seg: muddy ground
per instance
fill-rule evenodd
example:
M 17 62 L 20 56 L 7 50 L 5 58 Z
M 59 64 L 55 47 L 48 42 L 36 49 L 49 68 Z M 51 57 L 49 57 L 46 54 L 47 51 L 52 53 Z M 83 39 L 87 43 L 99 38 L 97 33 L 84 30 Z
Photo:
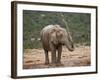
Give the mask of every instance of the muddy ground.
M 90 47 L 88 46 L 79 46 L 81 47 L 76 47 L 74 51 L 72 52 L 68 51 L 64 46 L 61 58 L 61 63 L 62 61 L 63 66 L 55 66 L 58 67 L 71 67 L 78 66 L 76 67 L 81 66 L 88 66 L 92 63 L 91 62 L 90 56 L 91 58 L 90 53 Z M 24 60 L 23 68 L 25 69 L 29 69 L 44 68 L 49 68 L 53 66 L 47 65 L 44 64 L 45 60 L 45 58 L 43 57 L 45 57 L 43 49 L 25 49 L 24 52 L 24 57 L 23 62 Z M 51 59 L 51 56 L 49 51 L 49 59 Z

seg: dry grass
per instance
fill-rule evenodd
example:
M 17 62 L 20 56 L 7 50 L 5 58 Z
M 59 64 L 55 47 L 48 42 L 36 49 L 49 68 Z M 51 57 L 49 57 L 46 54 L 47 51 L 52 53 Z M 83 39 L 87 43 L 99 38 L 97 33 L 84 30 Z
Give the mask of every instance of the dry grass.
M 90 52 L 91 54 L 90 49 L 90 47 L 88 46 L 79 46 L 81 47 L 76 47 L 74 51 L 72 52 L 68 51 L 65 47 L 63 49 L 61 61 L 64 65 L 63 66 L 63 67 L 67 67 L 82 66 L 88 66 L 91 64 L 91 60 L 90 56 L 91 58 Z M 43 49 L 25 49 L 24 52 L 24 61 L 23 68 L 26 69 L 42 68 L 49 68 L 53 66 L 47 65 L 44 64 L 45 60 L 45 57 Z M 51 56 L 49 53 L 49 58 L 51 58 Z M 62 67 L 61 65 L 60 67 Z

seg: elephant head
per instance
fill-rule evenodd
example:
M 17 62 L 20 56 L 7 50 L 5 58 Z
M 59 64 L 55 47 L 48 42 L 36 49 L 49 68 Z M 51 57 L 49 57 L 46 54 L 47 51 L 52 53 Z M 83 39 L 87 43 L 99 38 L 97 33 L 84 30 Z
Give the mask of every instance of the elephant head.
M 56 45 L 58 44 L 65 45 L 68 49 L 69 51 L 73 51 L 74 49 L 73 41 L 71 36 L 70 33 L 67 32 L 66 29 L 62 28 L 58 25 L 54 25 L 57 26 L 52 30 L 50 34 L 52 35 L 49 37 L 52 37 L 51 40 L 52 43 Z

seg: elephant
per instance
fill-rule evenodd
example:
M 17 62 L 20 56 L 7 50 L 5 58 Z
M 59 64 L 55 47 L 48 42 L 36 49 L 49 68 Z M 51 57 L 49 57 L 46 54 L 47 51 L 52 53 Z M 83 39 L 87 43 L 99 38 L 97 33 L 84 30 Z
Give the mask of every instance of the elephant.
M 61 59 L 62 47 L 64 44 L 68 49 L 69 51 L 73 51 L 74 50 L 74 46 L 73 41 L 71 36 L 66 30 L 66 29 L 61 27 L 60 25 L 56 24 L 54 25 L 48 25 L 42 29 L 40 33 L 41 37 L 41 40 L 45 55 L 45 64 L 48 65 L 49 63 L 49 57 L 48 52 L 51 51 L 51 65 L 56 65 L 54 66 L 60 65 L 64 65 L 61 63 Z

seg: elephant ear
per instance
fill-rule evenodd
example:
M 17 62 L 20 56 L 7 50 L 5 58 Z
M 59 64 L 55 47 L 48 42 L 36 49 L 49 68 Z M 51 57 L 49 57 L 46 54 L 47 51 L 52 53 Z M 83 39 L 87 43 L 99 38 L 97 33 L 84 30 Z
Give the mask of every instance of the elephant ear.
M 58 45 L 58 42 L 56 33 L 57 33 L 56 29 L 53 29 L 50 34 L 50 42 L 56 45 L 57 43 Z

